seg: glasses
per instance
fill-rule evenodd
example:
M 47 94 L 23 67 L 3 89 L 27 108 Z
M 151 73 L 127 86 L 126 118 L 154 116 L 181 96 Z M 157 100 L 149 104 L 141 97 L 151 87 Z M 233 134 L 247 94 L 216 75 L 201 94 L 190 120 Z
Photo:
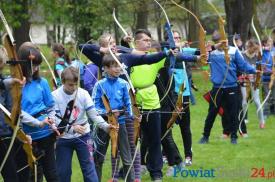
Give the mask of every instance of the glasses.
M 153 39 L 140 39 L 142 40 L 137 40 L 137 41 L 150 42 L 151 44 L 152 40 Z
M 180 35 L 179 37 L 174 37 L 174 39 L 180 40 L 181 39 Z

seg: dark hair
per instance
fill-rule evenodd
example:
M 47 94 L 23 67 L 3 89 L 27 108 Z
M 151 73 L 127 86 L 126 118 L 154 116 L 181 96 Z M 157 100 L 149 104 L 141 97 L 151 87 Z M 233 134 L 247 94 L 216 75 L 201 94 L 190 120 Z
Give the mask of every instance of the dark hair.
M 104 55 L 102 63 L 102 66 L 110 67 L 114 65 L 117 65 L 118 64 L 111 54 L 107 54 L 105 55 Z M 116 57 L 119 61 L 119 57 L 116 56 Z
M 29 42 L 24 42 L 19 48 L 18 53 L 18 57 L 19 61 L 28 61 L 21 64 L 22 71 L 25 78 L 26 76 L 27 81 L 30 81 L 31 79 L 35 80 L 40 78 L 39 71 L 39 70 L 33 73 L 32 72 L 32 66 L 35 65 L 40 65 L 42 62 L 42 57 L 40 52 L 36 46 Z
M 142 38 L 142 34 L 144 34 L 151 38 L 151 34 L 148 30 L 144 29 L 139 29 L 135 32 L 134 37 L 135 40 L 140 40 Z
M 266 36 L 265 35 L 262 39 L 261 43 L 264 45 L 266 45 L 270 39 L 270 38 Z
M 72 62 L 72 60 L 71 60 L 69 51 L 66 49 L 65 49 L 64 53 L 64 57 L 63 55 L 65 61 L 70 65 Z
M 221 39 L 221 37 L 220 33 L 216 30 L 215 30 L 212 35 L 212 41 L 217 42 Z
M 65 48 L 62 44 L 58 43 L 54 43 L 52 46 L 52 50 L 53 52 L 57 52 L 59 56 L 59 57 L 63 57 L 65 53 Z
M 79 76 L 79 70 L 76 68 L 72 66 L 70 66 L 66 68 L 62 71 L 61 76 L 62 83 L 64 83 L 69 80 L 74 82 L 78 82 Z
M 245 43 L 245 48 L 248 49 L 249 48 L 258 46 L 258 42 L 254 39 L 250 39 L 246 41 L 248 42 Z

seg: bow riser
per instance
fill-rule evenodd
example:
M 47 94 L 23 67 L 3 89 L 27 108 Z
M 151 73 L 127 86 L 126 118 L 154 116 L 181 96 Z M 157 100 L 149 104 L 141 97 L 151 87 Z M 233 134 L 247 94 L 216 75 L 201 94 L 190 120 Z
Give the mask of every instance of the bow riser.
M 180 87 L 180 90 L 179 91 L 177 100 L 176 105 L 177 108 L 181 108 L 183 105 L 182 94 L 184 90 L 185 84 L 184 86 L 184 82 Z M 168 121 L 167 125 L 167 129 L 171 128 L 173 124 L 174 124 L 176 120 L 179 116 L 179 115 L 176 109 L 173 110 L 175 111 L 173 111 L 171 119 Z
M 116 118 L 113 112 L 112 111 L 109 101 L 108 97 L 104 94 L 102 97 L 102 99 L 104 106 L 105 107 L 108 119 L 108 123 L 116 127 L 118 127 L 118 123 Z M 114 129 L 110 129 L 109 136 L 110 134 L 111 142 L 111 150 L 112 156 L 114 159 L 117 155 L 117 148 L 118 136 L 118 132 Z
M 137 141 L 137 140 L 139 136 L 140 124 L 140 122 L 138 118 L 139 118 L 141 114 L 136 101 L 136 97 L 134 93 L 133 93 L 131 89 L 129 91 L 130 99 L 131 97 L 132 109 L 133 113 L 135 117 L 134 120 L 134 141 L 136 145 Z
M 221 40 L 227 40 L 227 38 L 225 32 L 224 26 L 225 22 L 222 18 L 219 18 L 218 23 L 219 27 L 219 31 L 221 38 Z M 227 45 L 223 44 L 222 47 L 223 51 L 224 49 L 226 63 L 229 64 L 230 60 L 230 55 L 229 57 L 228 49 L 229 49 Z
M 205 40 L 206 32 L 202 29 L 200 27 L 199 34 L 199 42 L 200 54 L 203 55 L 207 55 L 207 53 L 205 45 Z M 206 56 L 205 58 L 201 58 L 201 62 L 203 66 L 207 65 L 207 61 Z

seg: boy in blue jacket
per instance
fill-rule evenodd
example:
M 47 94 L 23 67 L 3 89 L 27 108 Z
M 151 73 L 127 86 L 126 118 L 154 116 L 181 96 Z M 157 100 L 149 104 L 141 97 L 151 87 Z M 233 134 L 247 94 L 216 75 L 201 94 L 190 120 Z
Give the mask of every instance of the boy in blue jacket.
M 220 107 L 222 105 L 224 109 L 224 115 L 228 120 L 227 126 L 230 126 L 231 138 L 231 144 L 237 144 L 238 115 L 238 95 L 237 74 L 237 70 L 255 75 L 256 71 L 249 63 L 247 63 L 237 49 L 234 47 L 229 47 L 228 51 L 230 58 L 229 66 L 227 65 L 225 57 L 225 53 L 222 47 L 224 43 L 222 44 L 217 44 L 217 49 L 210 53 L 208 61 L 210 66 L 211 72 L 211 81 L 213 84 L 212 90 L 210 92 L 212 98 L 209 104 L 208 114 L 205 123 L 204 129 L 203 136 L 200 140 L 199 143 L 203 144 L 208 143 L 209 138 L 212 126 L 215 120 L 216 115 L 217 111 Z M 220 34 L 216 32 L 216 34 L 213 34 L 213 40 L 217 43 L 225 40 L 221 40 Z
M 126 174 L 130 167 L 132 160 L 129 141 L 128 140 L 127 132 L 125 124 L 125 121 L 132 122 L 132 120 L 125 120 L 125 116 L 121 115 L 119 111 L 125 109 L 126 107 L 125 114 L 128 117 L 133 117 L 131 106 L 131 102 L 129 92 L 129 87 L 128 82 L 119 77 L 121 73 L 121 69 L 120 67 L 111 55 L 104 55 L 102 64 L 106 73 L 105 78 L 97 82 L 94 88 L 92 96 L 94 100 L 96 109 L 101 113 L 106 113 L 106 110 L 104 106 L 103 102 L 101 98 L 104 93 L 108 97 L 110 102 L 110 106 L 117 117 L 119 125 L 118 140 L 118 149 L 120 153 L 121 159 L 122 157 L 123 167 L 124 173 Z M 135 180 L 134 171 L 133 169 L 130 169 L 130 172 L 127 178 L 127 182 L 132 182 Z M 113 164 L 117 164 L 117 158 L 112 158 L 112 174 L 115 174 L 118 167 Z

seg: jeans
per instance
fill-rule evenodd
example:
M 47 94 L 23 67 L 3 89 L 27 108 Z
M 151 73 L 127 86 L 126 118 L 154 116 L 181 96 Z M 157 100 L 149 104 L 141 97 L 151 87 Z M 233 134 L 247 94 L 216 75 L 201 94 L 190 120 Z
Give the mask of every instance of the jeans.
M 98 182 L 98 179 L 93 159 L 93 153 L 92 142 L 90 134 L 86 134 L 77 138 L 67 139 L 60 138 L 57 140 L 56 151 L 56 159 L 58 172 L 60 179 L 61 182 L 70 182 L 71 180 L 72 168 L 72 159 L 73 153 L 75 150 L 79 161 L 83 176 L 83 181 L 86 182 Z

